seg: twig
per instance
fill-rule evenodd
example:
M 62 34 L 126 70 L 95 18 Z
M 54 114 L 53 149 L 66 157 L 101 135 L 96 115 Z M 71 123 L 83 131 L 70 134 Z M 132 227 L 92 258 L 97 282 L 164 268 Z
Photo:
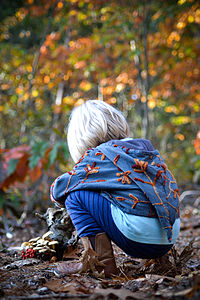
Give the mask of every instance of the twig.
M 187 190 L 189 191 L 184 191 L 180 196 L 180 201 L 184 201 L 182 200 L 187 196 L 193 195 L 197 195 L 200 196 L 200 190 L 196 191 L 198 190 Z
M 126 280 L 130 280 L 129 279 L 123 271 L 121 267 L 119 267 L 121 273 L 122 273 Z

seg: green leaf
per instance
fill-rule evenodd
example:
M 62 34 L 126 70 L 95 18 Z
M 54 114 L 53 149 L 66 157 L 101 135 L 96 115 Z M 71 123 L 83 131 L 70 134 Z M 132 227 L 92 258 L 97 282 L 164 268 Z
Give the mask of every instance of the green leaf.
M 62 142 L 62 146 L 61 147 L 65 158 L 68 158 L 69 156 L 69 151 L 68 147 L 66 143 Z
M 34 169 L 35 165 L 36 167 L 39 161 L 40 157 L 41 156 L 34 156 L 34 155 L 30 157 L 29 160 L 29 165 L 30 169 Z
M 58 146 L 60 145 L 56 144 L 55 144 L 51 151 L 49 155 L 49 166 L 51 166 L 54 162 L 57 156 L 58 150 Z
M 196 160 L 196 161 L 194 165 L 196 169 L 199 169 L 200 169 L 200 159 Z M 200 170 L 199 170 L 199 171 L 200 171 Z
M 57 157 L 59 150 L 60 149 L 61 149 L 63 153 L 65 158 L 68 158 L 69 154 L 68 148 L 66 142 L 62 141 L 60 141 L 56 143 L 53 147 L 49 155 L 49 167 L 53 164 Z
M 15 169 L 16 171 L 16 167 L 17 165 L 19 160 L 17 159 L 11 159 L 9 160 L 8 171 L 8 176 L 10 176 L 13 172 L 14 174 Z
M 57 128 L 53 128 L 52 131 L 54 132 L 59 136 L 61 136 L 61 131 Z
M 32 148 L 32 154 L 30 158 L 29 159 L 29 166 L 31 169 L 35 169 L 33 168 L 36 167 L 39 161 L 39 159 L 43 157 L 45 153 L 45 152 L 49 147 L 49 143 L 47 142 L 38 142 L 34 144 Z

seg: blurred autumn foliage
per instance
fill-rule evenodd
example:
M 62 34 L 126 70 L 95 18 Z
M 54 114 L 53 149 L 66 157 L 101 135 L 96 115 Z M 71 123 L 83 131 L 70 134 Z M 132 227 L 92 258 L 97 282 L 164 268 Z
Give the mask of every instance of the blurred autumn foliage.
M 200 37 L 199 33 L 200 19 L 200 8 L 198 0 L 170 0 L 166 1 L 146 0 L 117 0 L 113 1 L 97 0 L 16 0 L 3 0 L 0 23 L 0 180 L 0 209 L 10 200 L 33 207 L 47 204 L 49 186 L 54 177 L 68 169 L 71 163 L 67 151 L 65 130 L 71 109 L 89 99 L 101 99 L 121 109 L 131 125 L 131 137 L 145 137 L 151 139 L 155 147 L 159 148 L 176 177 L 179 183 L 190 182 L 198 183 L 200 179 L 200 133 L 198 129 L 200 124 L 200 70 L 199 66 L 200 56 Z

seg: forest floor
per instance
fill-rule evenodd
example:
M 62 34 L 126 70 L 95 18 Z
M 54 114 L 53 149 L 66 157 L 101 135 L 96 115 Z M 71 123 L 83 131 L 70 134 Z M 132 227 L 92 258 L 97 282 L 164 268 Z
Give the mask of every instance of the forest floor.
M 57 263 L 35 258 L 22 259 L 19 248 L 21 243 L 44 233 L 48 230 L 37 218 L 31 217 L 27 218 L 24 224 L 14 229 L 14 237 L 8 240 L 3 233 L 3 229 L 0 233 L 1 237 L 0 266 L 0 299 L 87 299 L 91 300 L 118 299 L 127 299 L 125 300 L 137 299 L 200 299 L 200 198 L 194 201 L 181 204 L 181 231 L 177 243 L 164 262 L 160 260 L 148 260 L 131 258 L 124 254 L 118 247 L 114 245 L 114 249 L 117 265 L 121 273 L 111 279 L 97 278 L 90 274 L 78 274 L 57 278 L 54 274 L 53 270 Z M 66 260 L 77 256 L 83 248 L 79 242 L 78 248 L 69 254 L 65 253 L 64 258 Z

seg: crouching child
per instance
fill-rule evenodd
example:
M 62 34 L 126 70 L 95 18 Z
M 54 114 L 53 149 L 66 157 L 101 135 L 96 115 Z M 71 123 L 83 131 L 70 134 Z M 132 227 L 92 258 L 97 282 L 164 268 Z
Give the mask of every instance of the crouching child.
M 81 272 L 91 269 L 100 272 L 104 271 L 106 278 L 118 273 L 116 265 L 111 242 L 112 241 L 128 255 L 135 258 L 159 258 L 168 252 L 176 241 L 180 229 L 179 206 L 179 193 L 176 181 L 160 154 L 153 146 L 149 140 L 141 139 L 133 139 L 129 137 L 129 127 L 126 120 L 120 111 L 100 100 L 89 100 L 72 111 L 67 133 L 69 151 L 75 164 L 72 170 L 58 177 L 51 186 L 51 198 L 53 202 L 62 207 L 66 208 L 77 231 L 83 242 L 84 250 L 81 261 L 63 262 L 58 265 L 54 273 L 58 275 Z

